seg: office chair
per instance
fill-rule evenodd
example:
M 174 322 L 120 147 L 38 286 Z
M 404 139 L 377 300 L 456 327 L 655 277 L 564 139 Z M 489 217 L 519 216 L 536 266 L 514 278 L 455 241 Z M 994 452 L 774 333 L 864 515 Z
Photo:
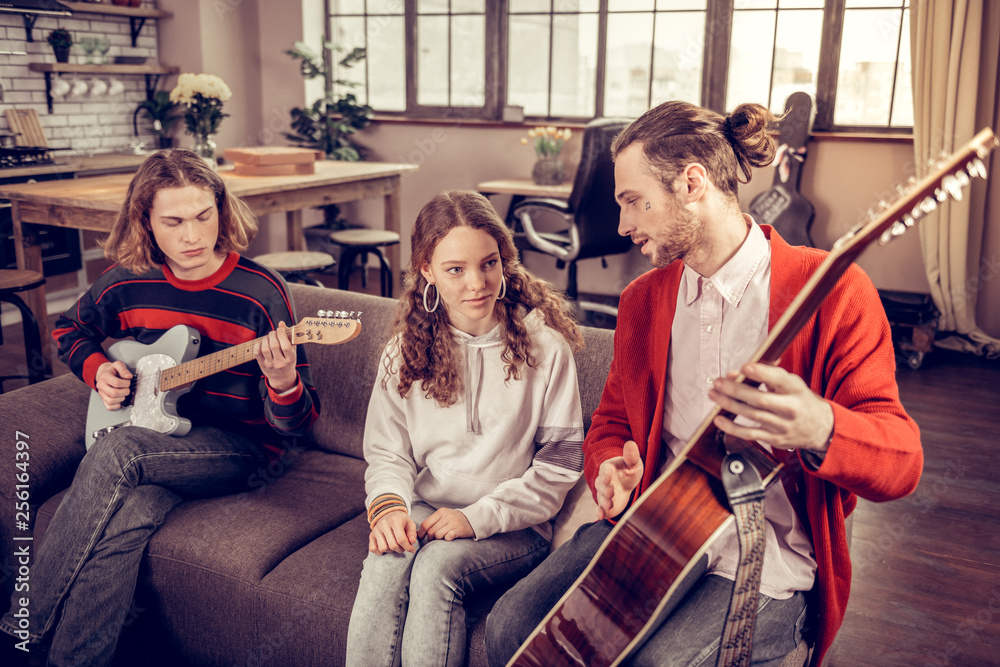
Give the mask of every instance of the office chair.
M 580 162 L 568 201 L 548 198 L 527 198 L 516 204 L 509 214 L 515 220 L 515 242 L 519 250 L 537 251 L 556 257 L 558 269 L 568 265 L 567 294 L 574 301 L 578 300 L 577 272 L 577 260 L 601 257 L 628 252 L 632 245 L 630 238 L 618 235 L 619 208 L 614 197 L 614 165 L 611 158 L 610 147 L 613 140 L 631 121 L 625 119 L 601 118 L 590 121 L 585 128 Z M 536 222 L 547 212 L 558 215 L 565 220 L 567 228 L 558 232 L 540 231 Z M 598 304 L 580 304 L 583 310 L 610 310 Z

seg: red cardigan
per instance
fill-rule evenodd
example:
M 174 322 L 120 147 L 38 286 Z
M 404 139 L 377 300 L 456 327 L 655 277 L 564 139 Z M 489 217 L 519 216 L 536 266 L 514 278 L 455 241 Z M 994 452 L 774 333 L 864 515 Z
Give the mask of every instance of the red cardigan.
M 856 495 L 872 501 L 886 501 L 904 496 L 916 489 L 923 463 L 918 427 L 902 408 L 895 379 L 895 362 L 889 327 L 875 287 L 860 268 L 852 264 L 819 309 L 784 352 L 779 366 L 803 378 L 812 390 L 832 404 L 835 419 L 834 436 L 821 466 L 815 470 L 804 462 L 794 467 L 803 480 L 801 497 L 793 499 L 811 532 L 818 570 L 814 601 L 819 604 L 817 646 L 812 663 L 818 666 L 843 621 L 850 589 L 851 569 L 844 519 L 856 506 Z M 625 441 L 636 441 L 646 467 L 637 492 L 643 493 L 656 478 L 656 463 L 661 441 L 668 348 L 683 264 L 677 260 L 663 269 L 652 270 L 637 279 L 622 292 L 611 369 L 584 445 L 585 475 L 593 493 L 595 475 L 603 461 L 621 455 Z M 761 226 L 771 244 L 770 329 L 827 255 L 825 251 L 788 245 L 768 226 Z

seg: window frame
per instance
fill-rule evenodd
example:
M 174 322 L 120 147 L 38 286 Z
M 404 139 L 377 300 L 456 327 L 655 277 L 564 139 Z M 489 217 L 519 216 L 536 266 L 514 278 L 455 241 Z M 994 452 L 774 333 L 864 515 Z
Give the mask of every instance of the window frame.
M 406 93 L 404 111 L 376 111 L 379 115 L 391 117 L 461 121 L 470 120 L 501 122 L 504 117 L 508 87 L 509 0 L 486 0 L 485 5 L 485 42 L 484 103 L 482 107 L 420 105 L 417 101 L 417 0 L 401 0 L 403 4 Z M 895 98 L 900 44 L 897 41 L 897 61 L 893 78 L 893 97 L 886 125 L 834 125 L 834 114 L 839 78 L 839 69 L 846 5 L 846 0 L 824 0 L 823 23 L 816 83 L 813 131 L 880 134 L 911 134 L 911 126 L 892 126 L 892 110 L 899 101 Z M 734 12 L 734 0 L 706 0 L 704 46 L 702 57 L 701 104 L 708 108 L 724 113 Z M 599 0 L 597 12 L 597 49 L 595 75 L 595 117 L 604 116 L 607 60 L 608 0 Z M 527 116 L 525 122 L 569 124 L 586 122 L 589 118 L 574 116 Z M 536 12 L 550 17 L 549 96 L 551 109 L 553 53 L 552 16 L 562 13 L 551 4 L 549 11 Z M 332 0 L 324 0 L 326 40 L 330 42 L 331 10 Z M 365 70 L 366 91 L 369 84 L 367 64 Z M 775 63 L 771 60 L 772 81 Z

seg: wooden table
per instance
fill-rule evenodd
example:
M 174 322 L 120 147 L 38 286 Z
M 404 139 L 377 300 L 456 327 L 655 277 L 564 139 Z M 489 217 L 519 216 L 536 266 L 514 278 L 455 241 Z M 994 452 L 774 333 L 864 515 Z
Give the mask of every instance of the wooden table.
M 477 190 L 486 195 L 497 194 L 505 194 L 523 197 L 530 197 L 568 199 L 572 190 L 572 180 L 559 185 L 538 185 L 529 179 L 501 179 L 482 182 L 476 185 Z
M 302 209 L 370 198 L 384 197 L 384 229 L 400 232 L 401 213 L 400 186 L 402 176 L 417 169 L 416 165 L 388 163 L 319 161 L 316 165 L 316 174 L 283 176 L 239 176 L 221 169 L 220 174 L 231 192 L 243 199 L 258 216 L 286 212 L 288 248 L 293 250 L 305 249 L 302 231 Z M 46 225 L 104 232 L 109 232 L 124 200 L 133 173 L 26 184 L 0 185 L 0 198 L 11 200 L 17 268 L 42 272 L 41 250 L 35 234 L 35 225 Z M 25 293 L 25 300 L 37 317 L 42 330 L 43 348 L 48 349 L 48 328 L 44 286 Z M 398 250 L 393 248 L 389 258 L 392 266 L 399 266 Z

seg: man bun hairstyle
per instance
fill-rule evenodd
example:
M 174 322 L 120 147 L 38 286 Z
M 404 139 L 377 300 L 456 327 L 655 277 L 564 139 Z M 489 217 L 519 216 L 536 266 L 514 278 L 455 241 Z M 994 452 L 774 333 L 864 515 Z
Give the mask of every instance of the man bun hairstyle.
M 611 147 L 613 157 L 617 158 L 621 151 L 634 143 L 641 143 L 646 160 L 655 170 L 668 191 L 673 191 L 673 183 L 688 164 L 699 163 L 706 168 L 712 181 L 721 192 L 736 197 L 739 183 L 749 183 L 753 168 L 767 166 L 774 158 L 777 145 L 770 132 L 780 119 L 763 106 L 755 103 L 740 104 L 727 116 L 686 102 L 669 101 L 647 111 L 618 135 Z

